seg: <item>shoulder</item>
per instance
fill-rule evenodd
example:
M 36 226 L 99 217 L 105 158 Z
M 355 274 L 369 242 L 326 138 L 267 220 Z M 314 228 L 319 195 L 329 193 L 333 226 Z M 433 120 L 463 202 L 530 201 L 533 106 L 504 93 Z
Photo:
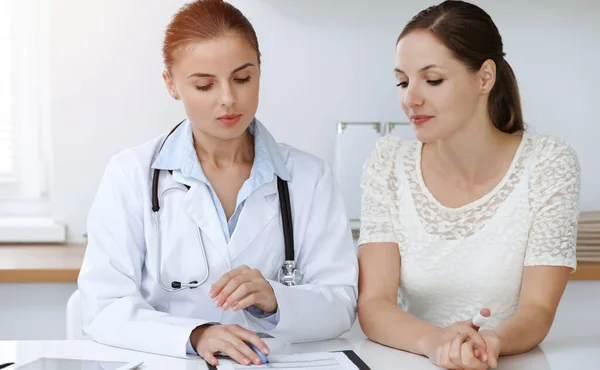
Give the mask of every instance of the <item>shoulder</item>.
M 391 136 L 384 136 L 377 141 L 374 149 L 370 157 L 363 165 L 363 170 L 366 170 L 371 167 L 377 171 L 385 170 L 383 169 L 391 170 L 394 166 L 398 157 L 404 157 L 413 153 L 419 147 L 419 142 L 415 140 L 410 141 L 404 140 Z
M 302 176 L 303 181 L 309 178 L 319 179 L 326 175 L 331 173 L 332 171 L 331 167 L 322 159 L 312 154 L 287 144 L 278 144 L 280 152 L 282 155 L 288 169 L 292 175 L 292 182 L 296 176 Z
M 105 170 L 107 174 L 121 173 L 129 177 L 136 176 L 140 178 L 145 179 L 151 170 L 152 163 L 166 135 L 162 135 L 140 145 L 123 150 L 112 156 L 109 160 Z
M 574 201 L 578 200 L 580 189 L 580 167 L 577 155 L 574 149 L 565 140 L 549 136 L 531 135 L 531 139 L 533 146 L 532 150 L 533 156 L 531 164 L 531 173 L 529 182 L 530 190 L 530 200 L 540 206 L 547 203 L 549 199 L 558 196 L 562 198 L 568 198 Z
M 533 146 L 532 151 L 534 159 L 534 168 L 548 170 L 555 170 L 569 172 L 579 172 L 579 163 L 577 154 L 573 147 L 565 140 L 557 137 L 544 135 L 528 134 Z
M 386 135 L 377 140 L 375 150 L 377 152 L 381 155 L 388 156 L 392 156 L 397 155 L 398 151 L 405 150 L 417 144 L 417 141 L 411 140 L 412 141 L 403 140 L 393 136 Z

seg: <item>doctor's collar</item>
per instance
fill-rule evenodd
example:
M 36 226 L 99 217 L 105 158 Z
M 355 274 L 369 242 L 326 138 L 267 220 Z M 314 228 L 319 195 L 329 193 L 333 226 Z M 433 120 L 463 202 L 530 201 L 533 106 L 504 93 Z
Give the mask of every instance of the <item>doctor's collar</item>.
M 165 140 L 161 150 L 157 154 L 151 165 L 151 169 L 168 170 L 183 170 L 184 168 L 190 168 L 195 166 L 189 162 L 199 162 L 194 148 L 191 121 L 187 118 Z M 255 163 L 262 162 L 262 170 L 270 170 L 271 174 L 275 174 L 285 181 L 291 181 L 291 174 L 286 168 L 284 159 L 279 149 L 279 146 L 267 129 L 259 120 L 255 118 L 248 127 L 248 132 L 253 135 L 255 146 Z M 254 168 L 253 164 L 253 170 L 259 170 Z

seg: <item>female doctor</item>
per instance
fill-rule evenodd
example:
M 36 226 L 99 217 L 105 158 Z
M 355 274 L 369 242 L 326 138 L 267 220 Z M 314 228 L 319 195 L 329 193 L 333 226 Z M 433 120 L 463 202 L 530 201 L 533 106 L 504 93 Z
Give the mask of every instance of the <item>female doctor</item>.
M 259 97 L 260 54 L 254 29 L 238 9 L 220 0 L 198 0 L 181 8 L 167 28 L 163 48 L 166 69 L 163 75 L 169 94 L 182 101 L 188 117 L 169 134 L 118 154 L 110 160 L 90 211 L 88 221 L 89 242 L 78 282 L 83 298 L 85 331 L 95 340 L 105 344 L 165 355 L 182 356 L 196 353 L 213 365 L 218 364 L 214 354 L 222 352 L 241 364 L 260 364 L 261 360 L 248 344 L 268 355 L 269 349 L 255 332 L 262 332 L 294 342 L 335 338 L 349 330 L 354 321 L 357 295 L 357 257 L 342 200 L 330 168 L 319 159 L 291 147 L 277 144 L 263 125 L 254 118 Z

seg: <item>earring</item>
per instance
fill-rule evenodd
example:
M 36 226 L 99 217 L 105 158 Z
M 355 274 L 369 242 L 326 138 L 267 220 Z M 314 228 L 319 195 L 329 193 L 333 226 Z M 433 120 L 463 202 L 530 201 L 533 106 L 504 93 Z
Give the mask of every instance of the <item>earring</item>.
M 482 91 L 484 94 L 488 92 L 486 91 L 488 90 L 484 89 Z

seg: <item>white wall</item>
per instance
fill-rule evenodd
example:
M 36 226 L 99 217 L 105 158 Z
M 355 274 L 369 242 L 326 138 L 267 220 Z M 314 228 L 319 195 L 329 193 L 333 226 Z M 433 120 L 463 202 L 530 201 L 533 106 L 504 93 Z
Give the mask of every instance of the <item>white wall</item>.
M 0 288 L 0 296 L 2 300 L 0 307 L 0 340 L 51 340 L 66 339 L 66 304 L 70 296 L 77 288 L 75 283 L 1 283 Z
M 183 109 L 166 94 L 160 75 L 162 68 L 160 50 L 162 33 L 171 15 L 184 1 L 149 2 L 141 0 L 113 0 L 97 1 L 55 0 L 49 13 L 51 26 L 51 106 L 50 119 L 52 138 L 51 193 L 54 217 L 69 225 L 69 239 L 77 242 L 85 228 L 85 219 L 106 162 L 112 154 L 165 132 L 182 117 Z M 393 75 L 395 39 L 403 26 L 416 12 L 438 1 L 336 0 L 233 0 L 256 26 L 263 55 L 263 70 L 261 100 L 258 116 L 279 140 L 300 147 L 332 163 L 335 122 L 342 120 L 397 121 L 405 119 L 397 103 Z M 516 73 L 521 87 L 525 117 L 534 131 L 565 137 L 578 151 L 583 172 L 582 209 L 600 209 L 600 173 L 593 162 L 600 156 L 598 141 L 600 133 L 596 112 L 600 79 L 597 68 L 600 63 L 600 26 L 595 18 L 600 12 L 600 2 L 593 0 L 526 2 L 518 0 L 475 0 L 493 16 L 503 36 L 508 59 Z

